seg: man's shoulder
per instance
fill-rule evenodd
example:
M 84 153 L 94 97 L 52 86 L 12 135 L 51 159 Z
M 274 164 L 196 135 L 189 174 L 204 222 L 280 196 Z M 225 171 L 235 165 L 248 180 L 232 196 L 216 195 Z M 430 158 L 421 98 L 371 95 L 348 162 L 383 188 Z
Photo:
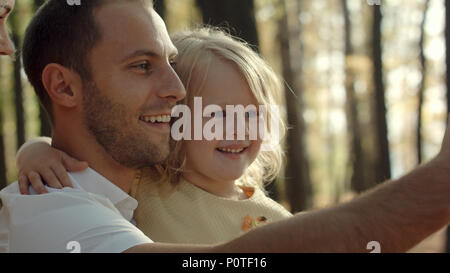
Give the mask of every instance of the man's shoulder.
M 65 207 L 70 207 L 74 208 L 78 205 L 99 205 L 112 210 L 120 214 L 110 200 L 103 196 L 88 192 L 80 188 L 71 188 L 67 187 L 60 189 L 51 188 L 46 186 L 48 193 L 42 194 L 38 194 L 30 187 L 29 189 L 30 195 L 25 195 L 20 193 L 18 182 L 15 181 L 0 191 L 0 198 L 2 201 L 3 207 L 7 207 L 11 213 L 17 212 L 23 214 L 35 213 L 41 210 L 45 210 L 55 208 L 61 209 Z
M 88 192 L 82 189 L 65 188 L 57 190 L 52 188 L 49 193 L 38 195 L 33 194 L 27 195 L 20 194 L 18 184 L 14 181 L 0 192 L 0 197 L 4 205 L 0 213 L 0 218 L 3 223 L 0 227 L 0 234 L 4 235 L 6 242 L 0 241 L 0 246 L 7 244 L 10 252 L 34 252 L 38 251 L 55 252 L 64 252 L 68 242 L 77 241 L 82 245 L 84 252 L 100 252 L 104 251 L 119 252 L 124 250 L 135 244 L 152 242 L 125 219 L 111 202 L 104 196 Z
M 11 183 L 5 187 L 0 191 L 0 194 L 11 194 L 20 193 L 19 190 L 19 186 L 17 181 Z

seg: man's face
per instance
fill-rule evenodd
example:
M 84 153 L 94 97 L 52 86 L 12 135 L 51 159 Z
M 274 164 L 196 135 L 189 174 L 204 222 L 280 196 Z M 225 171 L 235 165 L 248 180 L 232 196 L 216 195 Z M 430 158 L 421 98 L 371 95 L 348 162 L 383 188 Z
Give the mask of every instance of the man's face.
M 8 35 L 6 28 L 6 21 L 9 15 L 14 7 L 15 3 L 15 0 L 0 0 L 0 55 L 10 55 L 14 53 L 14 46 L 11 41 Z
M 84 119 L 88 129 L 111 156 L 122 165 L 132 168 L 136 168 L 153 165 L 162 161 L 167 157 L 170 151 L 169 147 L 170 121 L 171 108 L 186 95 L 183 86 L 172 67 L 172 61 L 178 52 L 170 40 L 164 23 L 152 8 L 144 8 L 139 1 L 124 1 L 104 5 L 95 12 L 96 21 L 101 32 L 101 39 L 92 50 L 89 58 L 92 72 L 92 79 L 91 83 L 85 83 L 83 97 Z

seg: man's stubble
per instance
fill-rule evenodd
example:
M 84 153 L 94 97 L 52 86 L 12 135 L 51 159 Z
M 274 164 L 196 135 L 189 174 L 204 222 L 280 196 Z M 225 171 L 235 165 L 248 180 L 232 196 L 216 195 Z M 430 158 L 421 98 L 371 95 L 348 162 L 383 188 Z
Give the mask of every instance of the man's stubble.
M 97 141 L 112 158 L 120 164 L 127 167 L 135 169 L 152 166 L 162 162 L 168 157 L 169 151 L 169 139 L 164 143 L 155 143 L 156 141 L 148 138 L 146 130 L 139 126 L 132 127 L 137 121 L 132 120 L 133 118 L 132 114 L 136 113 L 138 109 L 129 109 L 126 105 L 114 102 L 102 94 L 94 82 L 89 82 L 84 89 L 83 99 L 84 122 L 88 131 L 95 137 Z

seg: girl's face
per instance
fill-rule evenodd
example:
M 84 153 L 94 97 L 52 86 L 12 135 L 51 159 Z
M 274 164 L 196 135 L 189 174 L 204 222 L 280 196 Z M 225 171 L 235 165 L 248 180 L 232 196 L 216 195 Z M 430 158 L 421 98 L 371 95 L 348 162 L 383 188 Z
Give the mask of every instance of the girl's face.
M 193 183 L 232 182 L 241 177 L 245 171 L 255 159 L 258 154 L 261 144 L 261 140 L 249 140 L 247 135 L 246 140 L 195 140 L 185 141 L 184 145 L 186 153 L 186 170 L 184 173 L 185 178 Z M 214 57 L 211 63 L 207 78 L 201 93 L 203 109 L 208 105 L 214 104 L 220 106 L 224 111 L 227 105 L 242 105 L 245 107 L 249 105 L 254 105 L 258 110 L 258 104 L 251 91 L 244 77 L 232 63 L 218 59 Z M 223 122 L 224 139 L 227 130 L 224 117 Z M 203 118 L 203 127 L 207 121 L 211 118 Z M 235 130 L 231 133 L 236 133 L 237 126 L 235 121 Z M 193 114 L 194 109 L 190 108 Z M 236 134 L 233 139 L 237 139 Z
M 14 7 L 15 1 L 16 0 L 0 0 L 0 55 L 10 55 L 14 53 L 14 46 L 8 35 L 6 27 L 6 21 L 8 16 L 11 12 Z

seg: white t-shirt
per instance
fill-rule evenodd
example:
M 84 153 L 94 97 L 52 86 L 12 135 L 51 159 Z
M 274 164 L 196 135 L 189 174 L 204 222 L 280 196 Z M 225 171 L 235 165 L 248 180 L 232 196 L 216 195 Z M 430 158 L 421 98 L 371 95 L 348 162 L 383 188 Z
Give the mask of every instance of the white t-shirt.
M 0 195 L 3 205 L 0 211 L 0 252 L 66 252 L 79 251 L 83 253 L 94 252 L 122 252 L 134 246 L 153 242 L 131 223 L 133 213 L 137 206 L 137 201 L 124 192 L 111 182 L 93 170 L 89 168 L 84 171 L 76 173 L 68 173 L 74 188 L 55 189 L 47 187 L 48 194 L 37 195 L 30 186 L 30 195 L 21 195 L 16 181 L 0 191 Z

